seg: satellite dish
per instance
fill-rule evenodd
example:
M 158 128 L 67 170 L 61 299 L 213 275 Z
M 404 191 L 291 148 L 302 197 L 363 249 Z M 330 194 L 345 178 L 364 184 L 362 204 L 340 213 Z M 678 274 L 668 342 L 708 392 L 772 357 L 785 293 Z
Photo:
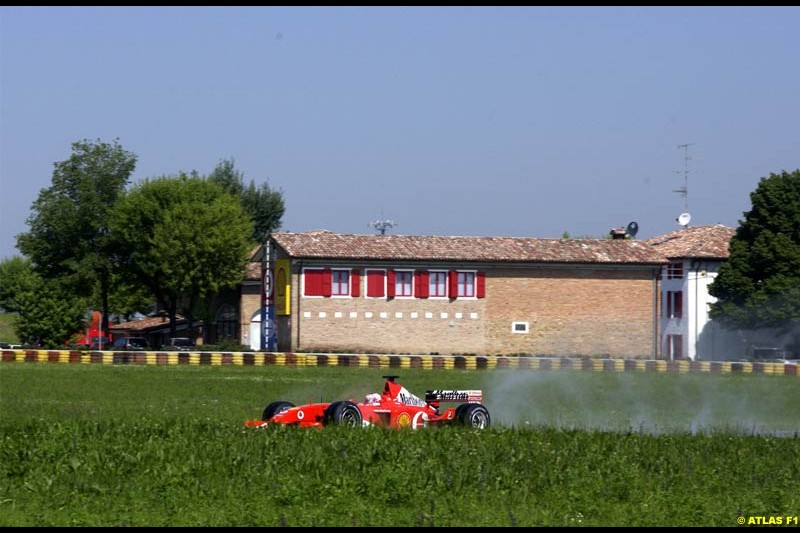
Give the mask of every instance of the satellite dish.
M 689 223 L 691 219 L 691 215 L 690 214 L 685 212 L 685 213 L 680 214 L 678 218 L 676 219 L 680 226 L 688 226 Z
M 626 230 L 626 234 L 630 236 L 631 238 L 635 237 L 638 231 L 639 227 L 637 222 L 633 221 L 627 225 Z

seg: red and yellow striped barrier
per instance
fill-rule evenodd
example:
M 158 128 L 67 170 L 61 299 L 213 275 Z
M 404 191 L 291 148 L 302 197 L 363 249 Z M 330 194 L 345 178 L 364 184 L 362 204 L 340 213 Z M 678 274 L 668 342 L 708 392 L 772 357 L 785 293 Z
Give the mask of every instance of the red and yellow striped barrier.
M 121 352 L 103 351 L 2 349 L 2 363 L 24 362 L 41 363 L 177 365 L 189 364 L 193 365 L 284 366 L 340 366 L 382 368 L 462 369 L 473 370 L 508 369 L 522 369 L 546 371 L 559 370 L 612 371 L 619 372 L 673 372 L 748 373 L 782 375 L 800 375 L 797 364 L 769 362 L 678 361 L 625 359 L 507 356 L 422 355 L 335 354 L 282 352 L 177 352 L 171 351 Z

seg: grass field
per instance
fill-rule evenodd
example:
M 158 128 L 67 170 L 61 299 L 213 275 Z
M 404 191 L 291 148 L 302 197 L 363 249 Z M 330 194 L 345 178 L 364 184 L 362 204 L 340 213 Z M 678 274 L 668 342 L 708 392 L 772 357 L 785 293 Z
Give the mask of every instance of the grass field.
M 299 402 L 353 398 L 381 389 L 384 370 L 351 368 L 135 366 L 0 363 L 0 526 L 281 526 L 370 526 L 701 525 L 736 525 L 737 516 L 795 516 L 800 514 L 800 390 L 796 376 L 587 372 L 521 372 L 401 369 L 399 381 L 419 395 L 429 388 L 482 388 L 495 424 L 486 432 L 452 428 L 414 431 L 369 430 L 244 430 L 243 420 L 258 417 L 265 404 L 277 399 Z

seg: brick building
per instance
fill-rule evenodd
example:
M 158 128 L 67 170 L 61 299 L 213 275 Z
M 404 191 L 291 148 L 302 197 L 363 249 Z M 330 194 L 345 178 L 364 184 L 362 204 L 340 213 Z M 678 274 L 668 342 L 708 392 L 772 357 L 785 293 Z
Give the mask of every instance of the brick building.
M 364 353 L 517 354 L 568 356 L 657 357 L 660 340 L 658 310 L 660 272 L 667 259 L 652 246 L 643 242 L 621 238 L 607 239 L 558 239 L 335 234 L 324 230 L 302 233 L 274 233 L 270 238 L 274 323 L 278 350 Z M 241 291 L 240 309 L 242 342 L 256 349 L 260 347 L 261 315 L 260 291 L 263 282 L 254 274 L 260 264 L 255 262 Z

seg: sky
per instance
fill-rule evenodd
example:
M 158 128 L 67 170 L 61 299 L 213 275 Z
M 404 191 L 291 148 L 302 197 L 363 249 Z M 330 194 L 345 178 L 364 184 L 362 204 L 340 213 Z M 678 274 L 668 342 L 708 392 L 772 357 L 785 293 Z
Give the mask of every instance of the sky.
M 247 184 L 265 182 L 283 194 L 286 209 L 281 230 L 297 232 L 322 229 L 341 233 L 376 234 L 375 221 L 393 221 L 387 233 L 401 235 L 460 235 L 550 238 L 607 236 L 612 229 L 638 224 L 637 240 L 677 230 L 679 214 L 690 212 L 690 225 L 721 224 L 737 228 L 762 177 L 800 168 L 800 7 L 423 7 L 27 7 L 1 6 L 0 11 L 0 259 L 18 255 L 15 236 L 28 230 L 27 220 L 40 191 L 52 185 L 53 164 L 70 158 L 72 143 L 83 140 L 115 141 L 138 158 L 130 183 L 194 170 L 208 175 L 221 160 L 232 160 Z

